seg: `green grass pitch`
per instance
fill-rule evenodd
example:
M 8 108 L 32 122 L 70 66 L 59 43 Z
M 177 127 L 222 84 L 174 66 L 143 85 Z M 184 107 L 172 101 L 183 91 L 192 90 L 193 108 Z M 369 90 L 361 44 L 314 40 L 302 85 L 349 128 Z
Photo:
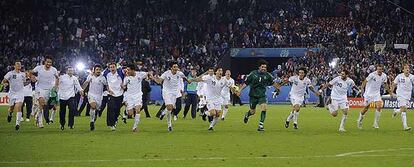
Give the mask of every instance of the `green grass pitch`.
M 265 126 L 266 132 L 257 132 L 259 113 L 251 117 L 248 124 L 243 123 L 243 116 L 249 105 L 231 107 L 226 120 L 218 122 L 214 132 L 207 131 L 208 123 L 203 121 L 198 116 L 195 120 L 189 119 L 182 119 L 182 111 L 178 120 L 173 122 L 174 129 L 172 133 L 167 132 L 166 120 L 161 121 L 153 116 L 160 106 L 150 106 L 153 118 L 141 117 L 138 134 L 130 131 L 134 120 L 128 120 L 128 124 L 118 123 L 117 131 L 113 132 L 106 127 L 106 117 L 98 118 L 95 131 L 89 132 L 89 117 L 75 117 L 75 129 L 60 130 L 57 115 L 54 124 L 46 125 L 44 129 L 39 129 L 34 126 L 33 119 L 29 122 L 23 122 L 19 133 L 14 130 L 15 116 L 11 123 L 7 123 L 6 118 L 7 111 L 5 107 L 0 107 L 0 166 L 94 166 L 197 166 L 343 166 L 414 166 L 414 131 L 402 131 L 400 118 L 391 118 L 391 110 L 384 110 L 380 122 L 380 130 L 371 128 L 373 121 L 373 110 L 369 111 L 364 122 L 364 129 L 360 130 L 355 126 L 359 110 L 351 109 L 346 125 L 347 133 L 339 133 L 338 130 L 341 114 L 336 118 L 331 117 L 325 109 L 309 107 L 302 109 L 299 118 L 299 130 L 285 129 L 283 125 L 291 106 L 286 105 L 269 105 Z M 411 111 L 407 113 L 409 124 L 414 125 L 414 115 Z

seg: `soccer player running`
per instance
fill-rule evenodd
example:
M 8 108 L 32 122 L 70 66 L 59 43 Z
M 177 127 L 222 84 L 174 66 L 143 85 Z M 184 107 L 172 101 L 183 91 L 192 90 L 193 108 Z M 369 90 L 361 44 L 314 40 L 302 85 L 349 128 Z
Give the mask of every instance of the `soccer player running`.
M 407 131 L 412 129 L 407 124 L 407 118 L 406 113 L 407 109 L 410 105 L 411 94 L 413 89 L 414 79 L 414 75 L 410 74 L 410 68 L 408 64 L 403 65 L 403 73 L 399 74 L 395 79 L 391 87 L 391 92 L 394 92 L 395 87 L 397 87 L 396 94 L 400 109 L 401 115 L 401 119 L 403 126 L 403 130 Z M 393 117 L 397 116 L 397 112 L 393 112 Z
M 226 80 L 227 85 L 222 89 L 221 96 L 223 101 L 222 106 L 223 104 L 223 113 L 221 119 L 222 120 L 224 121 L 228 111 L 228 107 L 231 102 L 230 93 L 230 88 L 234 86 L 235 86 L 235 82 L 231 77 L 231 72 L 230 70 L 226 70 L 224 79 Z M 233 90 L 232 92 L 234 92 Z
M 37 77 L 36 76 L 37 82 L 35 88 L 36 92 L 38 95 L 39 108 L 40 112 L 38 114 L 37 121 L 36 121 L 39 128 L 43 128 L 43 114 L 46 114 L 44 115 L 45 117 L 46 123 L 50 123 L 48 109 L 49 111 L 49 106 L 47 103 L 49 100 L 52 89 L 55 85 L 55 79 L 58 78 L 58 72 L 56 68 L 52 66 L 52 58 L 48 56 L 45 57 L 44 65 L 42 65 L 35 67 L 32 71 Z
M 247 123 L 250 116 L 255 114 L 257 105 L 260 105 L 261 107 L 262 112 L 261 113 L 259 125 L 257 130 L 260 131 L 264 131 L 264 123 L 265 121 L 267 108 L 266 89 L 267 86 L 271 86 L 273 85 L 275 87 L 279 86 L 277 84 L 273 82 L 273 78 L 271 74 L 267 72 L 267 70 L 268 62 L 262 59 L 258 61 L 258 70 L 255 70 L 250 73 L 247 77 L 245 81 L 240 88 L 240 90 L 242 90 L 248 85 L 250 86 L 249 97 L 250 109 L 246 113 L 244 117 L 244 123 Z
M 347 117 L 349 109 L 349 106 L 347 98 L 347 93 L 349 88 L 355 89 L 359 91 L 355 84 L 353 80 L 349 78 L 349 71 L 347 70 L 343 70 L 340 74 L 340 76 L 336 77 L 321 88 L 322 90 L 332 86 L 331 100 L 331 104 L 328 105 L 329 112 L 330 112 L 333 117 L 335 117 L 339 114 L 337 112 L 339 107 L 341 109 L 343 113 L 339 128 L 339 132 L 346 132 L 345 128 L 345 124 Z
M 24 86 L 29 84 L 31 82 L 27 82 L 26 74 L 23 72 L 21 72 L 21 63 L 20 61 L 16 61 L 14 65 L 14 70 L 7 73 L 2 81 L 3 86 L 4 85 L 9 85 L 9 90 L 8 94 L 9 98 L 9 113 L 7 119 L 8 122 L 11 122 L 12 116 L 13 111 L 16 111 L 16 120 L 15 131 L 19 130 L 20 126 L 20 122 L 23 120 L 22 115 L 22 106 L 24 99 Z
M 380 64 L 376 66 L 376 71 L 373 72 L 369 74 L 367 78 L 362 82 L 362 87 L 361 85 L 362 92 L 364 99 L 364 106 L 365 106 L 361 112 L 357 121 L 357 127 L 362 130 L 362 124 L 364 117 L 365 113 L 369 110 L 369 105 L 374 102 L 376 110 L 374 119 L 373 128 L 378 129 L 379 127 L 379 122 L 382 106 L 381 92 L 380 91 L 382 85 L 384 85 L 385 89 L 392 95 L 392 91 L 391 93 L 387 82 L 387 76 L 383 71 L 384 66 Z
M 66 107 L 70 108 L 69 109 L 69 117 L 68 115 L 69 120 L 68 125 L 70 129 L 73 129 L 74 123 L 75 112 L 77 111 L 77 105 L 75 101 L 75 95 L 78 91 L 82 97 L 84 95 L 83 90 L 80 85 L 78 78 L 74 75 L 74 71 L 73 67 L 67 67 L 66 70 L 66 74 L 60 76 L 56 81 L 56 85 L 59 97 L 60 109 L 59 115 L 60 117 L 60 127 L 62 131 L 64 130 L 66 121 L 65 119 L 66 113 Z
M 230 86 L 227 80 L 223 77 L 222 76 L 222 72 L 223 74 L 222 68 L 218 68 L 214 69 L 215 75 L 205 75 L 200 78 L 200 77 L 191 80 L 193 81 L 206 83 L 206 92 L 207 106 L 209 115 L 207 116 L 212 116 L 213 118 L 212 122 L 211 122 L 208 130 L 213 131 L 216 124 L 221 115 L 221 107 L 223 103 L 221 93 L 225 87 L 229 87 Z
M 142 81 L 147 78 L 149 74 L 146 72 L 140 72 L 136 71 L 136 66 L 133 64 L 131 64 L 127 66 L 128 75 L 124 80 L 122 85 L 123 87 L 127 92 L 128 96 L 125 100 L 126 108 L 128 112 L 128 115 L 132 117 L 132 116 L 135 110 L 135 121 L 132 128 L 133 133 L 138 131 L 138 125 L 140 121 L 140 115 L 142 104 Z
M 107 82 L 105 78 L 101 73 L 102 69 L 101 65 L 97 64 L 98 65 L 95 65 L 93 69 L 93 73 L 87 77 L 87 78 L 83 84 L 83 89 L 85 89 L 89 83 L 88 100 L 88 101 L 91 107 L 90 114 L 90 129 L 91 131 L 95 130 L 96 112 L 100 107 L 103 99 L 103 93 L 104 87 L 107 87 Z
M 162 94 L 164 102 L 165 106 L 166 104 L 166 109 L 163 111 L 167 113 L 167 119 L 168 131 L 170 132 L 173 130 L 172 125 L 172 112 L 175 106 L 176 101 L 177 93 L 179 89 L 179 83 L 181 78 L 182 78 L 187 81 L 187 79 L 183 73 L 179 71 L 179 67 L 177 62 L 173 61 L 174 62 L 170 62 L 170 69 L 165 72 L 159 77 L 154 78 L 154 80 L 157 84 L 161 84 L 162 82 Z
M 314 87 L 311 85 L 311 81 L 307 76 L 306 78 L 307 72 L 308 71 L 304 68 L 302 67 L 298 69 L 298 75 L 295 75 L 288 78 L 288 80 L 284 80 L 284 84 L 289 82 L 292 84 L 291 89 L 289 94 L 291 103 L 292 105 L 292 111 L 291 111 L 286 119 L 285 126 L 285 128 L 288 128 L 291 120 L 292 121 L 293 119 L 293 127 L 294 129 L 298 129 L 298 122 L 300 107 L 304 102 L 304 98 L 306 91 L 307 88 L 313 92 L 316 96 L 320 96 L 319 92 L 315 91 Z M 280 88 L 280 86 L 277 87 Z

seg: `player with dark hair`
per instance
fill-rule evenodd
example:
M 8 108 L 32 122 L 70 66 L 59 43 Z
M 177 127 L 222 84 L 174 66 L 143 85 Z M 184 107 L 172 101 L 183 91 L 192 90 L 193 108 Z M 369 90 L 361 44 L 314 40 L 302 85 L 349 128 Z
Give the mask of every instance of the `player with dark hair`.
M 240 90 L 243 90 L 247 85 L 250 86 L 249 97 L 249 101 L 250 107 L 249 111 L 247 111 L 244 117 L 244 123 L 247 123 L 250 116 L 255 114 L 257 105 L 260 105 L 262 110 L 260 118 L 259 126 L 258 127 L 258 131 L 264 131 L 264 123 L 266 116 L 267 109 L 266 88 L 268 86 L 272 86 L 272 84 L 275 88 L 278 84 L 274 83 L 272 75 L 269 73 L 267 71 L 268 62 L 262 59 L 258 61 L 258 69 L 251 72 L 247 77 L 242 86 L 241 84 Z

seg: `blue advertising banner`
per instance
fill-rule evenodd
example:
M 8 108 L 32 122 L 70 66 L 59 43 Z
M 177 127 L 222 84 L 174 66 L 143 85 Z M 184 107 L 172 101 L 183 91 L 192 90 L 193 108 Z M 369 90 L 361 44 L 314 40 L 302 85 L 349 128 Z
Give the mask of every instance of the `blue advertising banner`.
M 310 51 L 314 52 L 318 52 L 321 50 L 318 48 L 231 48 L 230 53 L 231 57 L 238 57 L 242 58 L 253 57 L 302 57 L 306 55 L 306 52 Z

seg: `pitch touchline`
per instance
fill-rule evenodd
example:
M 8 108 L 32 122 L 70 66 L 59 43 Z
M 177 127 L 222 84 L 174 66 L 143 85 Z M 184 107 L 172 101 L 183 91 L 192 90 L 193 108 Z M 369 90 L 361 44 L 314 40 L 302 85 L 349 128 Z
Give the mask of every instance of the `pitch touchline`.
M 351 157 L 414 157 L 414 155 L 406 155 L 408 154 L 400 155 L 362 155 L 365 153 L 391 152 L 395 151 L 410 150 L 414 150 L 414 148 L 399 148 L 397 149 L 370 150 L 346 153 L 334 155 L 327 155 L 305 156 L 281 156 L 271 157 L 273 156 L 265 157 L 202 157 L 196 158 L 198 157 L 192 158 L 159 158 L 137 159 L 129 159 L 107 160 L 71 160 L 49 161 L 4 161 L 0 162 L 0 164 L 21 164 L 38 163 L 42 164 L 51 163 L 82 163 L 105 162 L 129 162 L 152 161 L 175 161 L 198 160 L 237 160 L 260 159 L 292 159 L 315 158 L 329 158 L 346 157 L 344 156 Z

